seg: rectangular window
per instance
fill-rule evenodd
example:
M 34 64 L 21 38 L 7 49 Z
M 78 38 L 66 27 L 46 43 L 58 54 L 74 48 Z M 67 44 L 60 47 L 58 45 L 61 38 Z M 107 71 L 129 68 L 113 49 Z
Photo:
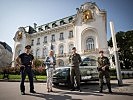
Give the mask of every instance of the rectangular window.
M 60 37 L 59 40 L 64 40 L 63 33 L 60 33 Z
M 51 42 L 55 42 L 55 36 L 54 33 L 51 37 Z
M 69 31 L 69 37 L 67 38 L 73 38 L 73 31 Z
M 31 46 L 35 45 L 34 44 L 34 40 L 31 41 Z
M 40 38 L 37 38 L 37 45 L 40 45 Z
M 44 42 L 42 43 L 47 43 L 47 36 L 44 37 Z

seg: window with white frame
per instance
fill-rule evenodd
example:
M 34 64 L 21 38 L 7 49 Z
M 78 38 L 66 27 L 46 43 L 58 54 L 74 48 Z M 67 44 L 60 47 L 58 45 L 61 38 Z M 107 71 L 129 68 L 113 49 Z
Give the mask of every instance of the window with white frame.
M 47 24 L 45 27 L 45 30 L 50 29 L 50 28 Z
M 40 49 L 37 49 L 36 52 L 36 58 L 39 58 L 40 56 Z
M 52 28 L 57 27 L 55 26 L 59 26 L 55 23 L 53 23 L 52 26 Z
M 41 44 L 40 43 L 40 38 L 37 38 L 37 45 Z
M 60 25 L 64 25 L 65 24 L 64 20 L 61 20 L 60 23 Z
M 47 43 L 47 36 L 45 36 L 44 39 L 44 43 Z
M 51 36 L 51 42 L 55 42 L 55 34 L 54 34 L 52 35 Z
M 31 41 L 31 46 L 35 45 L 34 44 L 34 40 Z
M 73 31 L 69 31 L 69 37 L 67 38 L 72 38 L 73 36 Z
M 72 51 L 73 46 L 74 48 L 74 44 L 70 44 L 69 47 L 69 53 L 73 52 Z
M 87 50 L 91 50 L 94 49 L 94 39 L 92 38 L 88 38 L 86 41 L 86 48 Z
M 44 47 L 43 50 L 43 57 L 47 57 L 48 53 L 48 51 L 47 47 Z
M 71 17 L 68 19 L 69 23 L 71 23 L 73 19 L 73 17 Z
M 54 52 L 55 54 L 55 45 L 52 44 L 52 49 Z
M 59 62 L 59 66 L 64 66 L 64 61 L 62 60 L 60 61 Z
M 63 33 L 60 33 L 60 37 L 59 40 L 64 40 L 64 38 Z
M 59 54 L 62 55 L 64 54 L 64 46 L 62 45 L 60 45 L 59 50 Z

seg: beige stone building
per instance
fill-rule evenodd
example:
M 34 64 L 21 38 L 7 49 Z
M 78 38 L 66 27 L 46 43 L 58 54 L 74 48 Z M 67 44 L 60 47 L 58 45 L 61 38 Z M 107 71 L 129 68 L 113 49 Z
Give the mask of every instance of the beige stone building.
M 64 66 L 68 64 L 68 57 L 71 53 L 71 49 L 74 45 L 77 49 L 77 52 L 83 57 L 81 58 L 88 57 L 92 62 L 93 60 L 92 65 L 97 65 L 96 60 L 99 55 L 98 54 L 99 50 L 101 50 L 105 51 L 105 54 L 108 55 L 107 36 L 106 37 L 107 31 L 107 27 L 106 22 L 107 24 L 106 16 L 106 12 L 105 10 L 101 10 L 96 4 L 91 2 L 87 2 L 82 5 L 78 8 L 77 8 L 75 14 L 74 15 L 59 19 L 52 22 L 47 23 L 43 25 L 40 25 L 34 24 L 34 27 L 29 26 L 25 27 L 20 27 L 16 33 L 14 37 L 14 42 L 13 59 L 14 60 L 16 56 L 18 56 L 22 51 L 23 53 L 25 45 L 30 44 L 32 47 L 32 53 L 34 56 L 36 58 L 44 60 L 47 55 L 48 55 L 48 51 L 52 48 L 54 50 L 57 62 L 57 66 Z

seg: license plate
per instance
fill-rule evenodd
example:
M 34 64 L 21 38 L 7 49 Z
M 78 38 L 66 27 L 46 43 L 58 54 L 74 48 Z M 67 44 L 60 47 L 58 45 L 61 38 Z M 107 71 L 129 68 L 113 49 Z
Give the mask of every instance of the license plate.
M 82 76 L 81 78 L 82 80 L 86 80 L 91 79 L 91 76 Z

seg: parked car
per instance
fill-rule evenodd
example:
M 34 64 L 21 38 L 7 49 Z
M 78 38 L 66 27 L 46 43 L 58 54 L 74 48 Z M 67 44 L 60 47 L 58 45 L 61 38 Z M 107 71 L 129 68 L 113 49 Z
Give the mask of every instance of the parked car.
M 82 63 L 81 63 L 79 67 L 80 69 L 81 79 L 80 77 L 81 82 L 86 82 L 92 80 L 98 80 L 98 75 L 97 66 L 93 64 L 92 60 L 90 63 L 90 59 L 84 59 Z M 64 67 L 59 67 L 55 69 L 53 77 L 53 84 L 55 85 L 59 85 L 59 83 L 63 83 L 69 85 L 70 83 L 70 68 L 71 68 L 69 65 Z

